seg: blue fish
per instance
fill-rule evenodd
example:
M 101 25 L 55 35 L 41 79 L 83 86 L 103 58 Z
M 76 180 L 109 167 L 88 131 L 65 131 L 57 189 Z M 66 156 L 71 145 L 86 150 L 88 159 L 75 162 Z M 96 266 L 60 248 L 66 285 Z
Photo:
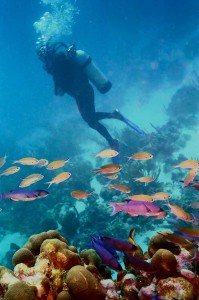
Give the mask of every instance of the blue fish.
M 5 199 L 8 198 L 14 201 L 30 201 L 35 200 L 35 199 L 44 197 L 48 196 L 49 192 L 48 192 L 44 190 L 14 190 L 7 193 L 3 193 L 2 191 L 0 194 L 1 198 L 0 202 L 1 201 Z
M 92 246 L 101 258 L 103 263 L 108 266 L 112 269 L 116 271 L 118 271 L 122 270 L 122 268 L 120 264 L 114 255 L 108 249 L 104 247 L 102 243 L 95 238 L 92 238 L 91 243 Z
M 93 240 L 100 245 L 105 248 L 117 259 L 119 258 L 119 257 L 115 249 L 110 246 L 102 241 L 102 240 L 99 239 L 99 235 L 98 237 L 92 237 L 92 240 Z M 88 245 L 92 247 L 92 242 L 91 240 L 91 243 Z
M 106 237 L 101 235 L 99 235 L 99 239 L 103 241 L 106 244 L 118 251 L 123 252 L 131 252 L 137 250 L 137 247 L 131 243 L 127 241 L 120 239 L 110 237 Z
M 128 263 L 135 269 L 140 271 L 144 271 L 149 273 L 153 273 L 157 272 L 157 271 L 154 265 L 145 261 L 145 260 L 138 257 L 132 256 L 129 255 L 125 253 L 125 255 L 124 255 Z

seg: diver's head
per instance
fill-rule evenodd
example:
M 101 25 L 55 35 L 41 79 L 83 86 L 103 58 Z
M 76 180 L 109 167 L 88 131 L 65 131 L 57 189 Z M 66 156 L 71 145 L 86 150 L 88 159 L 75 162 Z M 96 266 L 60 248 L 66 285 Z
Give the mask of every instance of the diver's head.
M 61 42 L 50 42 L 50 41 L 46 43 L 41 45 L 37 48 L 37 54 L 40 60 L 42 61 L 44 69 L 49 73 L 52 73 L 53 69 L 53 63 L 56 56 L 58 52 L 64 52 L 68 51 L 68 46 L 65 44 Z

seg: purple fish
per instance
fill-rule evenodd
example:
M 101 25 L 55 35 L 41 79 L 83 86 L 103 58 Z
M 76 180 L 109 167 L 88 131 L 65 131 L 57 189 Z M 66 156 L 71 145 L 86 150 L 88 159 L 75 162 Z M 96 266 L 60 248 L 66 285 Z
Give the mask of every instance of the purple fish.
M 107 204 L 111 207 L 113 207 L 113 211 L 111 215 L 112 216 L 121 211 L 125 211 L 128 215 L 133 216 L 152 216 L 158 219 L 161 219 L 165 217 L 167 213 L 158 206 L 150 202 L 144 201 L 140 201 L 128 200 L 127 198 L 125 202 L 118 203 L 114 202 L 110 202 Z
M 131 252 L 137 250 L 137 247 L 129 242 L 124 240 L 115 238 L 107 237 L 100 235 L 99 234 L 99 239 L 101 240 L 108 245 L 113 248 L 117 250 L 117 251 L 126 252 Z
M 157 272 L 157 271 L 154 265 L 145 261 L 145 260 L 138 257 L 132 256 L 125 254 L 125 257 L 127 261 L 134 269 L 147 272 L 149 273 L 153 273 Z
M 44 190 L 14 190 L 7 193 L 0 193 L 1 197 L 1 201 L 7 198 L 8 198 L 14 201 L 30 201 L 34 200 L 38 198 L 40 198 L 45 197 L 50 193 Z
M 119 257 L 115 249 L 110 246 L 102 241 L 100 238 L 100 236 L 96 237 L 92 237 L 92 241 L 94 240 L 95 242 L 105 248 L 117 259 L 119 258 Z M 88 245 L 92 247 L 92 242 Z
M 98 241 L 96 238 L 92 238 L 91 243 L 92 246 L 101 258 L 103 263 L 108 266 L 112 269 L 116 271 L 119 271 L 123 269 L 113 254 L 99 242 Z

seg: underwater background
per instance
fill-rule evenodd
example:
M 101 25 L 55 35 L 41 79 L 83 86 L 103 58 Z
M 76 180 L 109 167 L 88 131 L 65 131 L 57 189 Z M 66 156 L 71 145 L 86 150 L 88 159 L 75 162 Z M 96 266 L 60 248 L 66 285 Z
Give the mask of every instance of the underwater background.
M 199 77 L 198 73 L 199 61 L 199 1 L 141 0 L 94 0 L 90 1 L 34 0 L 28 1 L 0 0 L 0 92 L 1 96 L 0 117 L 1 130 L 0 157 L 6 156 L 6 162 L 1 171 L 13 165 L 13 161 L 26 157 L 45 158 L 50 162 L 61 159 L 70 161 L 61 170 L 71 172 L 71 179 L 48 188 L 44 183 L 50 181 L 56 172 L 34 166 L 21 166 L 21 170 L 12 176 L 0 176 L 0 191 L 4 193 L 17 189 L 22 179 L 32 173 L 41 173 L 45 177 L 28 189 L 48 189 L 49 196 L 31 202 L 4 200 L 0 202 L 0 263 L 12 269 L 12 254 L 24 244 L 30 235 L 51 229 L 57 230 L 73 244 L 80 249 L 87 248 L 92 235 L 100 233 L 118 238 L 127 239 L 131 227 L 136 229 L 135 240 L 146 250 L 150 237 L 160 230 L 167 229 L 173 230 L 172 224 L 177 219 L 162 201 L 158 201 L 158 205 L 168 213 L 164 219 L 141 216 L 132 217 L 122 212 L 110 217 L 112 211 L 107 204 L 112 201 L 119 202 L 128 197 L 119 191 L 107 188 L 109 184 L 116 183 L 126 185 L 136 194 L 152 194 L 161 191 L 171 195 L 170 203 L 178 205 L 189 213 L 198 213 L 189 205 L 199 199 L 198 189 L 183 188 L 181 182 L 187 174 L 187 170 L 173 168 L 183 160 L 199 159 Z M 102 96 L 95 88 L 95 102 L 97 111 L 112 111 L 117 108 L 147 133 L 143 136 L 116 119 L 102 121 L 114 137 L 118 139 L 120 144 L 120 157 L 122 169 L 118 178 L 114 181 L 95 174 L 94 170 L 107 163 L 111 163 L 110 159 L 102 160 L 95 155 L 102 150 L 108 149 L 107 141 L 83 121 L 76 106 L 74 99 L 66 95 L 59 97 L 54 96 L 54 87 L 52 79 L 43 69 L 36 53 L 36 45 L 42 37 L 49 39 L 52 35 L 55 40 L 71 44 L 75 43 L 77 48 L 86 51 L 106 75 L 113 85 L 110 91 Z M 153 154 L 153 159 L 143 162 L 128 160 L 128 156 L 141 151 L 146 151 Z M 93 193 L 87 199 L 80 201 L 74 199 L 70 193 L 74 190 L 83 190 Z M 141 176 L 151 176 L 156 179 L 147 185 L 133 179 Z

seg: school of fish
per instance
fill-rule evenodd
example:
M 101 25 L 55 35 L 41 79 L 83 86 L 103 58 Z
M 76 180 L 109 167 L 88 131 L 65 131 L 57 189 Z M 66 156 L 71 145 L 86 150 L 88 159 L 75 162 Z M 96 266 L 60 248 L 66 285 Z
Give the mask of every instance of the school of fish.
M 94 174 L 102 176 L 111 182 L 107 186 L 107 190 L 113 190 L 118 191 L 123 195 L 129 195 L 119 202 L 109 202 L 107 205 L 113 209 L 111 216 L 122 211 L 133 217 L 140 216 L 152 217 L 158 219 L 164 218 L 168 213 L 157 205 L 151 202 L 162 201 L 166 201 L 163 205 L 169 209 L 171 214 L 175 215 L 176 218 L 188 222 L 194 223 L 196 218 L 194 215 L 187 212 L 179 205 L 170 203 L 172 196 L 168 193 L 164 191 L 156 191 L 150 195 L 133 193 L 131 189 L 126 184 L 120 183 L 112 183 L 112 180 L 118 179 L 118 175 L 123 168 L 121 165 L 111 163 L 107 163 L 93 170 Z M 24 165 L 24 167 L 33 166 L 41 169 L 44 168 L 49 171 L 58 171 L 66 166 L 70 159 L 60 159 L 49 162 L 46 158 L 38 159 L 34 157 L 24 157 L 13 161 L 12 164 L 18 164 L 7 168 L 0 172 L 0 176 L 9 176 L 19 172 Z M 182 188 L 188 188 L 199 189 L 199 182 L 196 178 L 199 168 L 199 161 L 195 160 L 185 160 L 172 167 L 175 168 L 188 169 L 189 171 L 182 181 Z M 25 201 L 29 201 L 41 198 L 34 189 L 30 191 L 14 189 L 13 191 L 7 192 L 1 191 L 1 200 L 8 198 L 16 201 L 20 200 Z M 34 172 L 28 175 L 22 180 L 18 187 L 22 189 L 34 185 L 45 178 L 43 174 Z M 44 184 L 48 184 L 48 189 L 53 185 L 57 185 L 69 180 L 72 176 L 70 172 L 62 170 L 48 181 L 44 182 Z M 127 157 L 128 159 L 127 164 L 130 160 L 141 161 L 146 161 L 154 158 L 153 154 L 143 151 L 134 153 Z M 70 191 L 71 197 L 76 200 L 85 200 L 94 195 L 92 191 L 79 190 Z M 119 155 L 117 151 L 110 149 L 105 149 L 96 154 L 95 157 L 103 160 L 110 159 Z M 156 179 L 148 175 L 134 178 L 134 182 L 140 182 L 140 184 L 149 184 Z M 6 164 L 7 159 L 7 155 L 0 158 L 0 169 Z M 199 207 L 199 203 L 195 202 L 191 207 L 193 208 Z M 46 196 L 50 193 L 45 192 L 42 194 Z M 34 195 L 28 195 L 28 192 L 32 192 Z

